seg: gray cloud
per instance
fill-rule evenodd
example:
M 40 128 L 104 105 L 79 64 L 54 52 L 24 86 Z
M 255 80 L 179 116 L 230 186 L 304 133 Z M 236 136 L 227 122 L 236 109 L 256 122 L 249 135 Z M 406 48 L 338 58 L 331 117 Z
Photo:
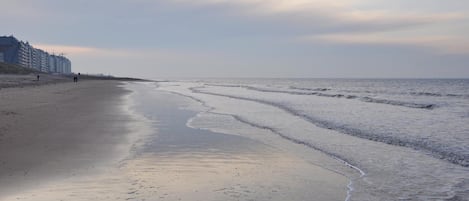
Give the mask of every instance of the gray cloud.
M 71 1 L 45 0 L 40 2 L 31 0 L 16 1 L 6 0 L 0 10 L 0 18 L 12 20 L 1 22 L 5 34 L 13 34 L 32 43 L 68 54 L 76 71 L 89 72 L 98 72 L 146 77 L 187 76 L 308 77 L 431 77 L 439 76 L 452 77 L 469 76 L 468 43 L 464 36 L 469 35 L 468 21 L 469 5 L 453 0 L 447 0 L 444 4 L 436 0 L 354 0 L 337 2 L 322 0 L 202 0 L 195 1 L 183 0 L 161 0 Z M 23 8 L 27 13 L 14 14 Z M 442 68 L 451 69 L 441 73 Z

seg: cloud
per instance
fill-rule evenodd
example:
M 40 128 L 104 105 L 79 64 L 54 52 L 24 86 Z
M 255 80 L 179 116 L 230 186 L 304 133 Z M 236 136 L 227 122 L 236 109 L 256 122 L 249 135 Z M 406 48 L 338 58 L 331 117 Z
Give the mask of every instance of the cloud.
M 74 72 L 97 73 L 108 73 L 113 72 L 114 75 L 129 76 L 129 75 L 146 77 L 157 72 L 165 75 L 176 76 L 178 75 L 190 77 L 192 75 L 200 76 L 212 72 L 221 67 L 231 66 L 234 72 L 237 72 L 234 64 L 238 59 L 231 56 L 216 52 L 197 50 L 167 49 L 157 48 L 110 48 L 92 47 L 64 45 L 37 43 L 32 46 L 42 49 L 51 53 L 53 52 L 57 54 L 64 53 L 66 57 L 70 58 L 72 62 L 72 69 Z M 139 71 L 133 71 L 131 70 L 138 67 Z
M 63 45 L 49 44 L 40 43 L 36 44 L 31 44 L 36 48 L 42 49 L 50 53 L 62 54 L 68 55 L 72 57 L 82 57 L 84 56 L 89 57 L 112 58 L 117 59 L 115 58 L 149 59 L 170 60 L 179 60 L 182 58 L 191 60 L 208 59 L 206 60 L 212 59 L 215 57 L 223 57 L 219 53 L 215 52 L 188 51 L 172 49 L 146 48 L 109 48 L 93 47 L 77 46 Z
M 15 21 L 21 20 L 24 21 L 32 20 L 39 21 L 45 17 L 46 13 L 42 12 L 42 10 L 38 9 L 38 5 L 36 4 L 41 4 L 37 1 L 32 1 L 28 0 L 22 1 L 9 0 L 5 0 L 1 2 L 0 11 L 0 17 L 7 20 L 8 22 L 8 19 L 15 19 Z
M 44 44 L 41 43 L 37 44 L 33 44 L 34 47 L 37 48 L 44 50 L 50 53 L 55 53 L 59 54 L 61 53 L 73 55 L 93 54 L 97 54 L 107 52 L 107 50 L 93 47 L 73 46 L 64 45 Z
M 436 13 L 420 11 L 407 12 L 401 11 L 381 9 L 361 9 L 357 8 L 356 4 L 365 4 L 370 1 L 364 0 L 332 1 L 328 0 L 238 0 L 234 1 L 230 0 L 200 0 L 196 1 L 186 0 L 168 0 L 172 2 L 181 3 L 192 5 L 203 5 L 207 6 L 216 5 L 222 5 L 229 6 L 235 9 L 240 13 L 251 16 L 275 18 L 287 18 L 292 23 L 299 23 L 307 26 L 334 27 L 346 26 L 351 30 L 355 25 L 360 31 L 375 30 L 403 28 L 413 26 L 439 23 L 464 19 L 468 18 L 467 14 L 463 12 L 448 12 Z
M 291 33 L 289 37 L 298 38 L 303 42 L 323 42 L 341 44 L 352 44 L 419 47 L 433 50 L 441 54 L 469 54 L 469 40 L 461 36 L 466 31 L 456 28 L 469 21 L 468 13 L 460 9 L 456 9 L 441 11 L 425 9 L 424 3 L 421 8 L 409 9 L 387 9 L 385 4 L 380 4 L 380 7 L 362 7 L 372 2 L 368 0 L 331 1 L 327 0 L 239 0 L 235 1 L 229 0 L 201 0 L 197 1 L 183 0 L 169 0 L 178 3 L 203 6 L 225 5 L 247 16 L 278 22 L 276 26 L 282 26 Z M 440 33 L 431 33 L 436 29 Z
M 370 45 L 387 45 L 410 46 L 414 46 L 424 48 L 430 48 L 438 53 L 447 54 L 469 54 L 469 41 L 466 37 L 433 35 L 425 36 L 420 35 L 408 36 L 395 34 L 395 36 L 385 32 L 379 33 L 359 33 L 337 34 L 327 34 L 303 37 L 299 39 L 300 41 L 315 42 L 323 42 L 339 44 L 347 44 Z
M 369 0 L 334 1 L 326 0 L 239 0 L 235 1 L 229 0 L 201 0 L 197 1 L 183 0 L 171 0 L 174 2 L 195 5 L 227 5 L 239 10 L 243 14 L 256 17 L 264 17 L 269 20 L 278 20 L 282 22 L 281 26 L 291 28 L 291 23 L 302 27 L 296 27 L 305 30 L 298 34 L 306 34 L 311 36 L 292 36 L 300 38 L 300 41 L 317 42 L 324 42 L 342 44 L 382 45 L 391 46 L 409 46 L 430 49 L 442 54 L 469 54 L 469 40 L 462 36 L 454 27 L 459 26 L 469 19 L 468 14 L 462 11 L 432 11 L 419 8 L 394 10 L 386 9 L 385 4 L 381 4 L 381 8 L 374 8 L 360 9 L 358 5 L 368 5 Z M 436 28 L 443 31 L 437 34 L 430 33 Z M 447 29 L 450 24 L 452 28 Z

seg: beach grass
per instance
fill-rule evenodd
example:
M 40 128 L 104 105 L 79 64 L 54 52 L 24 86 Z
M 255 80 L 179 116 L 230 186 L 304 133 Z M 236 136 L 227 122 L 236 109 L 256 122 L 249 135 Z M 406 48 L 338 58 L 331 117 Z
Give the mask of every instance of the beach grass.
M 15 64 L 11 64 L 2 62 L 0 62 L 0 74 L 22 74 L 20 75 L 35 73 L 39 73 L 41 72 L 35 69 L 27 68 Z

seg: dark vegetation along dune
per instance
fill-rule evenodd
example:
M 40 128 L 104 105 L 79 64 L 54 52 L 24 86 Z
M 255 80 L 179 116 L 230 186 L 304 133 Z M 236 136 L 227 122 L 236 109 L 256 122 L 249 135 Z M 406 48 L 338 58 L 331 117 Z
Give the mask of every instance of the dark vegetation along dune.
M 22 67 L 22 66 L 0 62 L 0 87 L 1 88 L 32 86 L 46 84 L 53 84 L 65 82 L 73 82 L 73 77 L 77 75 L 73 74 L 64 75 L 44 73 L 34 69 Z M 146 80 L 134 78 L 96 75 L 81 74 L 79 77 L 79 81 L 88 80 L 107 80 L 130 81 L 146 81 Z M 37 79 L 37 75 L 39 75 L 39 80 Z

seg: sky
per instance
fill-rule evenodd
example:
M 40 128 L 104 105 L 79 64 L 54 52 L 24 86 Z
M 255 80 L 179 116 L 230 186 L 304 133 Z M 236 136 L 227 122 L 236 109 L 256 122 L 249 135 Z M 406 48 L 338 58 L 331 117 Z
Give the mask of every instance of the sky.
M 76 0 L 72 1 L 56 0 L 0 0 L 0 35 L 13 35 L 20 40 L 27 41 L 35 47 L 58 54 L 63 53 L 72 61 L 72 71 L 84 73 L 98 73 L 146 78 L 226 77 L 349 78 L 469 78 L 469 1 L 465 0 L 254 0 Z

